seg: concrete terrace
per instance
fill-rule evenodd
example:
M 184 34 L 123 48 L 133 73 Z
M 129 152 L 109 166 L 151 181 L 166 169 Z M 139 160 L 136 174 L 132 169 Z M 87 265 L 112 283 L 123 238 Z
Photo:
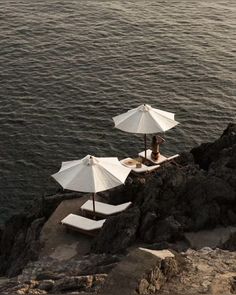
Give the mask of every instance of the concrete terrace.
M 41 232 L 40 240 L 43 245 L 40 256 L 49 256 L 56 259 L 61 260 L 67 260 L 75 256 L 81 256 L 89 253 L 92 237 L 79 233 L 80 232 L 68 231 L 62 224 L 61 226 L 60 221 L 70 213 L 79 214 L 79 208 L 89 199 L 88 195 L 83 197 L 67 200 L 62 201 L 48 220 L 44 225 Z

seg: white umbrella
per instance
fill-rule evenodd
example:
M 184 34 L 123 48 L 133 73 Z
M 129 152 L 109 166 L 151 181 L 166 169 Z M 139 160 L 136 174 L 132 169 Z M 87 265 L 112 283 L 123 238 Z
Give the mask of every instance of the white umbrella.
M 117 158 L 113 157 L 106 158 L 104 157 L 98 158 L 88 155 L 82 159 L 73 161 L 63 162 L 59 171 L 51 176 L 63 187 L 62 188 L 76 191 L 93 193 L 93 209 L 95 213 L 95 194 L 98 192 L 113 188 L 120 185 L 124 183 L 127 177 L 131 170 L 121 164 Z
M 174 119 L 174 114 L 172 113 L 153 108 L 147 104 L 143 104 L 136 108 L 130 110 L 120 115 L 113 117 L 113 120 L 115 124 L 115 127 L 123 131 L 134 133 L 139 133 L 144 134 L 145 146 L 145 159 L 146 157 L 146 134 L 164 132 L 172 128 L 179 123 Z

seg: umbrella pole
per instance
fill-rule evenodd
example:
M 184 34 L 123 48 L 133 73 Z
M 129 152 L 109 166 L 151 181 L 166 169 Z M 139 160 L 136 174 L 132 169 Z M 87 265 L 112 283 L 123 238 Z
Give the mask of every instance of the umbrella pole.
M 147 157 L 147 141 L 146 134 L 144 134 L 145 150 L 145 161 Z
M 93 196 L 92 200 L 93 198 L 93 219 L 96 219 L 95 210 L 95 199 L 96 193 L 94 193 Z

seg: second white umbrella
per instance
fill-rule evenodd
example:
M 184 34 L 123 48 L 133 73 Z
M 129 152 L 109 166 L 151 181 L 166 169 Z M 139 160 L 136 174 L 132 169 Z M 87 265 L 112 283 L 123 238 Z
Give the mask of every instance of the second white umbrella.
M 134 133 L 139 133 L 144 134 L 145 146 L 145 159 L 146 157 L 146 134 L 148 134 L 164 132 L 176 126 L 178 123 L 174 118 L 175 115 L 172 113 L 164 111 L 154 108 L 147 104 L 143 104 L 136 108 L 130 110 L 120 115 L 113 117 L 113 120 L 115 124 L 115 127 L 123 131 Z

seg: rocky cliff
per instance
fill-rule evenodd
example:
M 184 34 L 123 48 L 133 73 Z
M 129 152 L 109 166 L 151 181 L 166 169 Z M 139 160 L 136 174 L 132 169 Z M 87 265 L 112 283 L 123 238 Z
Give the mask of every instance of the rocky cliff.
M 127 254 L 134 245 L 141 244 L 150 249 L 155 249 L 171 248 L 179 252 L 184 251 L 190 246 L 185 237 L 186 232 L 195 232 L 202 230 L 231 226 L 236 224 L 236 124 L 230 124 L 219 139 L 211 143 L 207 143 L 195 148 L 189 153 L 184 153 L 176 160 L 165 164 L 155 173 L 141 176 L 131 175 L 125 186 L 100 195 L 109 202 L 116 204 L 132 200 L 133 206 L 121 214 L 108 218 L 99 234 L 93 241 L 91 254 L 62 263 L 47 257 L 38 259 L 41 247 L 39 240 L 39 235 L 41 227 L 62 199 L 75 197 L 75 194 L 58 194 L 52 197 L 45 198 L 34 208 L 27 208 L 26 214 L 12 217 L 0 231 L 0 275 L 15 276 L 25 269 L 20 277 L 4 281 L 1 285 L 0 291 L 4 294 L 13 294 L 14 289 L 19 294 L 40 294 L 78 291 L 89 292 L 97 292 L 109 273 Z M 235 259 L 235 253 L 212 251 L 209 260 L 209 265 L 216 263 L 217 267 L 221 267 L 220 260 L 224 259 L 224 272 L 228 271 L 227 264 L 232 274 L 235 270 L 229 259 Z M 224 249 L 235 250 L 235 233 L 220 246 Z M 185 260 L 194 262 L 189 264 L 190 269 L 195 267 L 198 255 L 206 259 L 202 252 L 189 252 L 193 258 Z M 199 280 L 191 294 L 198 294 L 197 289 L 202 284 L 205 291 L 212 284 Z M 235 292 L 235 280 L 230 277 L 227 292 Z M 183 280 L 194 283 L 194 269 L 191 279 L 183 276 Z M 169 285 L 172 291 L 176 288 L 177 280 L 173 285 Z M 179 288 L 179 294 L 190 294 Z M 216 274 L 216 270 L 214 267 L 207 270 Z M 208 266 L 204 266 L 204 272 Z M 214 276 L 210 276 L 214 282 Z M 222 294 L 216 292 L 210 294 Z
M 68 295 L 72 294 L 95 295 L 149 295 L 153 294 L 160 295 L 195 295 L 199 294 L 216 295 L 229 295 L 236 294 L 236 270 L 235 265 L 236 257 L 236 253 L 218 249 L 204 248 L 198 251 L 190 249 L 184 253 L 179 254 L 175 252 L 166 251 L 157 251 L 147 252 L 140 249 L 136 249 L 130 252 L 119 264 L 115 263 L 112 270 L 108 273 L 103 273 L 104 269 L 98 269 L 96 262 L 94 270 L 87 257 L 81 264 L 81 270 L 79 266 L 81 262 L 77 260 L 63 263 L 57 266 L 55 262 L 44 261 L 41 270 L 38 263 L 30 264 L 24 271 L 22 276 L 0 282 L 0 294 L 4 295 L 17 294 L 64 294 Z M 94 257 L 95 261 L 102 261 L 102 257 Z M 116 262 L 115 256 L 110 256 L 110 261 Z M 90 274 L 91 271 L 96 273 Z M 86 276 L 83 271 L 88 274 Z
M 122 202 L 124 199 L 133 201 L 133 207 L 123 213 L 108 219 L 93 244 L 93 250 L 98 253 L 102 252 L 113 253 L 125 250 L 132 243 L 137 240 L 151 244 L 156 244 L 166 242 L 172 243 L 183 238 L 183 232 L 196 231 L 204 229 L 210 229 L 219 226 L 226 226 L 236 224 L 236 125 L 229 124 L 228 128 L 224 131 L 221 137 L 214 142 L 205 144 L 193 149 L 190 153 L 182 154 L 179 159 L 174 162 L 165 164 L 155 173 L 147 176 L 132 178 L 126 186 L 109 194 L 109 202 Z

